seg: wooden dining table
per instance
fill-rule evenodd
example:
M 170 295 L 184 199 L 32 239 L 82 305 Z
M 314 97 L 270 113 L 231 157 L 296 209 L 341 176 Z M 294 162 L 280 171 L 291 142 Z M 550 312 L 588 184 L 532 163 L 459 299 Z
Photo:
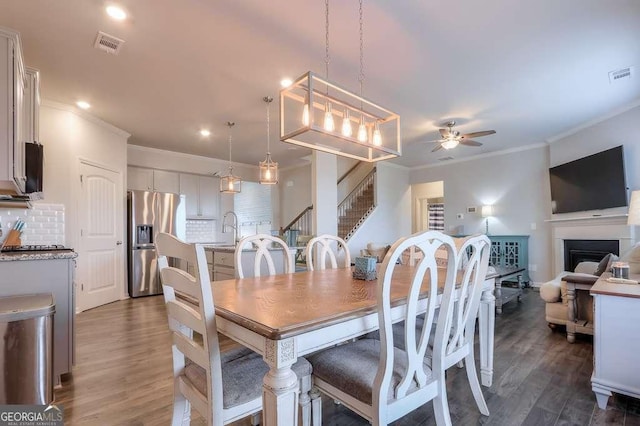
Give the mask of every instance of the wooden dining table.
M 250 278 L 213 281 L 212 285 L 218 331 L 236 341 L 262 355 L 270 368 L 263 381 L 263 421 L 266 426 L 297 425 L 297 378 L 291 367 L 299 357 L 346 341 L 378 329 L 377 281 L 365 281 L 352 278 L 352 268 L 338 268 Z M 493 375 L 493 356 L 495 311 L 494 278 L 488 275 L 484 281 L 479 316 L 480 360 L 481 383 L 491 387 Z M 396 265 L 391 290 L 392 307 L 391 312 L 393 322 L 403 321 L 406 310 L 406 298 L 414 268 L 410 266 Z M 422 292 L 426 295 L 420 302 L 418 311 L 426 311 L 427 294 L 430 283 L 427 275 L 423 283 Z M 442 288 L 446 274 L 443 269 L 439 275 L 439 287 Z

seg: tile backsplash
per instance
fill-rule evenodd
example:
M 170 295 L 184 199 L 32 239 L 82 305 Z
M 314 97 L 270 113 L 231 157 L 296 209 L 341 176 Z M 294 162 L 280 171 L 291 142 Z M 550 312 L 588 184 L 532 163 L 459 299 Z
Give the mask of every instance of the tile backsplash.
M 22 219 L 26 224 L 21 237 L 22 245 L 49 245 L 56 244 L 65 245 L 65 214 L 64 205 L 60 204 L 35 203 L 31 209 L 0 209 L 0 227 L 2 234 L 0 241 L 4 241 L 9 232 L 18 218 Z
M 217 241 L 217 229 L 216 227 L 217 221 L 213 220 L 187 220 L 186 223 L 186 236 L 185 234 L 186 241 L 193 243 L 202 242 L 212 242 Z

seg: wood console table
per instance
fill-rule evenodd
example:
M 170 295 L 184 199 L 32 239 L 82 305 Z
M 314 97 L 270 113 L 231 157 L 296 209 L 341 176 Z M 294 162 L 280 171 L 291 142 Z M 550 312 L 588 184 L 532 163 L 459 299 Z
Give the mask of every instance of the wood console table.
M 599 408 L 606 409 L 609 396 L 614 392 L 634 397 L 640 399 L 640 370 L 638 366 L 638 354 L 640 354 L 640 296 L 640 284 L 617 284 L 606 281 L 612 274 L 604 273 L 593 286 L 591 290 L 595 306 L 594 369 L 591 380 L 592 384 L 592 389 L 595 394 Z M 640 274 L 630 276 L 631 279 L 640 280 Z
M 523 286 L 522 274 L 525 269 L 524 267 L 513 266 L 511 267 L 495 266 L 496 274 L 488 274 L 488 278 L 495 278 L 495 296 L 496 314 L 502 314 L 502 305 L 515 298 L 520 302 Z M 512 277 L 516 274 L 518 284 L 517 288 L 502 287 L 502 282 L 507 278 Z

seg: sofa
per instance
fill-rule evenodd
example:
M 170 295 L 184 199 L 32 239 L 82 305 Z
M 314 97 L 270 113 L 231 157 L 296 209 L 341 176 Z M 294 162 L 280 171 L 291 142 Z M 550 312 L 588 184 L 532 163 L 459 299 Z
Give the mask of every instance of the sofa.
M 540 288 L 540 297 L 546 302 L 545 309 L 545 318 L 550 328 L 555 329 L 558 324 L 566 327 L 567 339 L 570 343 L 575 342 L 575 333 L 593 334 L 593 301 L 589 291 L 592 286 L 603 272 L 610 270 L 612 262 L 618 259 L 614 254 L 608 254 L 599 262 L 582 262 L 578 264 L 573 272 L 566 271 L 561 273 L 552 280 L 543 284 Z

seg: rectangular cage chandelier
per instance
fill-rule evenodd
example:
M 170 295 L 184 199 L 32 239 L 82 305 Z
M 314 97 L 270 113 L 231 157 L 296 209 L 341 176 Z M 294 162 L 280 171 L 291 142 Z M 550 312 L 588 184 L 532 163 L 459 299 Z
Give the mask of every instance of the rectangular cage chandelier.
M 400 121 L 399 115 L 337 85 L 310 71 L 301 76 L 289 86 L 280 91 L 280 140 L 284 142 L 368 162 L 376 162 L 401 156 Z

